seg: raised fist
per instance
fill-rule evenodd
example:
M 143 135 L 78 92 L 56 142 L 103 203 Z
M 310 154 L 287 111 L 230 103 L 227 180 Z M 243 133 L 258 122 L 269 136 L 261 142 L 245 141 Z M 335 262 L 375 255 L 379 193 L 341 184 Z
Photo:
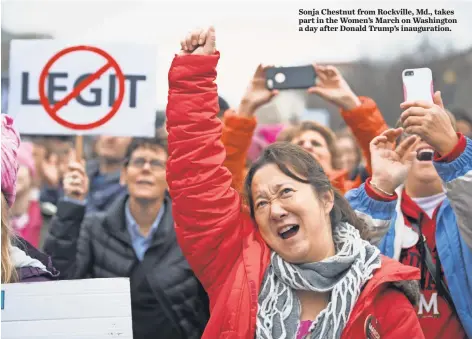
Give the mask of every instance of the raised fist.
M 213 55 L 216 51 L 216 38 L 214 26 L 207 29 L 198 29 L 194 30 L 187 35 L 185 39 L 181 41 L 181 50 L 180 55 Z
M 81 161 L 80 163 L 72 160 L 69 164 L 68 169 L 64 176 L 63 184 L 64 192 L 65 196 L 83 201 L 86 197 L 88 192 L 89 186 L 89 180 L 87 175 L 85 171 L 85 162 Z

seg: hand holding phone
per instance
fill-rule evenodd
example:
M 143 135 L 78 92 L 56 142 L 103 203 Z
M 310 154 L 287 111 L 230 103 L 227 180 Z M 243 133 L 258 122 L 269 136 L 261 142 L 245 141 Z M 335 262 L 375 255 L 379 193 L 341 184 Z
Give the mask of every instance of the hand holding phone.
M 273 68 L 273 66 L 265 66 L 259 65 L 256 70 L 247 88 L 245 93 L 242 98 L 236 113 L 240 116 L 252 117 L 255 113 L 258 108 L 268 103 L 278 94 L 278 90 L 273 90 L 267 89 L 266 84 L 266 73 L 268 68 Z
M 418 136 L 442 156 L 450 153 L 456 146 L 459 139 L 453 125 L 451 117 L 444 107 L 441 94 L 438 90 L 433 97 L 433 103 L 413 101 L 404 102 L 399 106 L 404 110 L 400 117 L 405 133 L 410 134 L 414 134 Z M 419 160 L 423 160 L 420 156 Z
M 314 65 L 314 68 L 317 75 L 315 86 L 308 89 L 308 93 L 316 94 L 325 100 L 332 103 L 345 110 L 352 110 L 361 105 L 361 102 L 357 95 L 353 92 L 349 85 L 337 68 L 333 66 L 328 66 Z

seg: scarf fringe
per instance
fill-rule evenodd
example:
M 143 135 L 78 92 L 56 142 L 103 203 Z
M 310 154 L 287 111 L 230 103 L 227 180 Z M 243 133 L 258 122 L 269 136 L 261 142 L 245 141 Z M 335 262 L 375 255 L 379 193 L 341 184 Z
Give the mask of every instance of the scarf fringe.
M 256 325 L 256 339 L 292 339 L 296 337 L 300 323 L 301 305 L 295 291 L 300 290 L 311 291 L 320 293 L 331 292 L 331 299 L 326 308 L 321 312 L 310 326 L 308 338 L 339 338 L 347 322 L 363 286 L 373 275 L 374 271 L 381 267 L 380 252 L 377 248 L 361 238 L 357 229 L 346 223 L 340 223 L 335 229 L 333 236 L 337 255 L 316 263 L 296 265 L 285 262 L 277 253 L 273 252 L 271 256 L 271 263 L 266 272 L 259 297 L 259 306 Z

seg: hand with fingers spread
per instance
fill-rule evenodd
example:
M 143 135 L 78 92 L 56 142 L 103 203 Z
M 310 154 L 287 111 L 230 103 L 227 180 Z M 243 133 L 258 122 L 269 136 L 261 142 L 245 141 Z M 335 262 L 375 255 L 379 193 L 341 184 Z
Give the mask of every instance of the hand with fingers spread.
M 266 70 L 273 66 L 265 66 L 259 65 L 247 89 L 245 94 L 242 99 L 240 105 L 238 109 L 238 115 L 244 116 L 251 117 L 255 112 L 258 108 L 269 102 L 272 98 L 278 94 L 278 90 L 271 90 L 267 89 L 266 84 Z
M 67 197 L 83 201 L 86 197 L 88 192 L 89 185 L 89 181 L 88 177 L 85 172 L 85 163 L 82 159 L 81 163 L 72 160 L 69 164 L 67 172 L 65 173 L 63 183 L 64 193 Z
M 197 29 L 189 33 L 184 40 L 181 41 L 181 50 L 180 55 L 213 55 L 216 51 L 216 38 L 214 26 L 207 29 Z
M 381 193 L 393 194 L 396 188 L 404 182 L 416 156 L 415 148 L 420 139 L 413 135 L 408 137 L 401 141 L 399 145 L 395 148 L 395 140 L 402 134 L 402 128 L 392 129 L 387 130 L 372 140 L 370 145 L 372 168 L 372 177 L 371 181 L 373 188 L 381 189 Z
M 315 86 L 308 89 L 308 93 L 316 94 L 328 101 L 347 110 L 351 110 L 361 105 L 361 101 L 355 94 L 350 87 L 337 68 L 333 66 L 324 66 L 313 64 L 316 74 L 316 81 Z
M 40 175 L 47 185 L 54 188 L 58 188 L 60 183 L 60 178 L 59 159 L 58 155 L 52 152 L 49 156 L 42 158 L 40 166 Z
M 406 110 L 401 115 L 401 121 L 406 133 L 418 135 L 424 141 L 432 147 L 441 155 L 445 155 L 451 152 L 458 142 L 458 138 L 453 126 L 450 118 L 444 108 L 440 92 L 438 90 L 433 97 L 433 104 L 421 101 L 405 102 L 401 104 L 401 108 Z

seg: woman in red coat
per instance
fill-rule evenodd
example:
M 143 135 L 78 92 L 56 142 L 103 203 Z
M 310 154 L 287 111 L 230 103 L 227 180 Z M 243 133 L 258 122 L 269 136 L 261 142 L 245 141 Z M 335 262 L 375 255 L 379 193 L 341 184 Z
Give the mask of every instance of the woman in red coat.
M 181 42 L 182 52 L 173 61 L 169 74 L 169 92 L 167 112 L 170 156 L 167 167 L 167 179 L 172 197 L 178 240 L 189 262 L 210 296 L 211 316 L 203 338 L 366 338 L 424 338 L 412 304 L 418 295 L 419 270 L 382 257 L 377 248 L 361 238 L 361 234 L 368 237 L 370 230 L 356 215 L 345 199 L 333 189 L 325 173 L 313 158 L 298 146 L 286 143 L 277 143 L 269 147 L 248 172 L 246 183 L 250 213 L 243 211 L 239 195 L 231 187 L 231 174 L 222 165 L 226 155 L 221 140 L 222 125 L 217 117 L 218 105 L 217 87 L 214 82 L 219 54 L 215 48 L 215 31 L 211 28 L 206 31 L 195 31 Z M 402 181 L 412 157 L 388 167 L 388 176 L 377 179 Z M 382 145 L 386 139 L 394 137 L 395 132 L 389 131 L 375 141 L 373 160 L 388 153 Z M 402 155 L 414 140 L 410 138 L 402 144 L 403 148 L 391 152 L 390 157 Z

